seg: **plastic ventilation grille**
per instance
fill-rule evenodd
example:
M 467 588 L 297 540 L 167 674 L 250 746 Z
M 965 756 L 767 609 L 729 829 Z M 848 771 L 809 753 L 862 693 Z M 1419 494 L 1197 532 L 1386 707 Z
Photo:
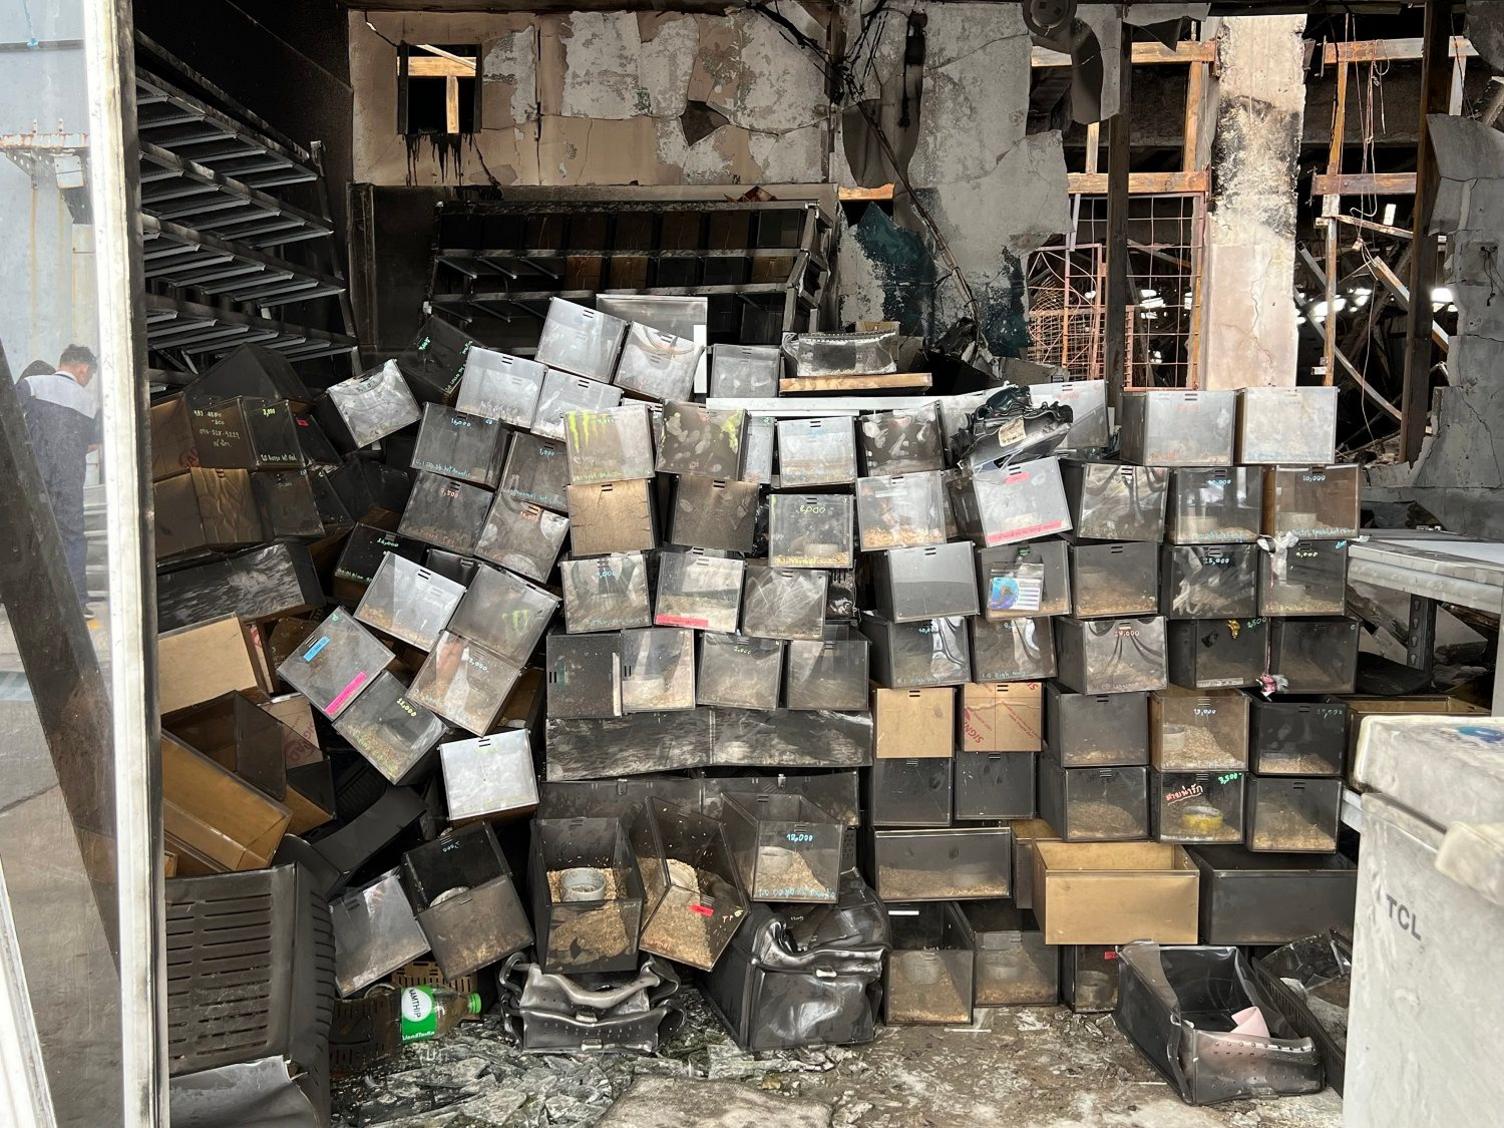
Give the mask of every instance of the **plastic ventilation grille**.
M 271 1030 L 273 959 L 271 894 L 238 897 L 206 898 L 167 906 L 168 1038 L 170 1068 L 173 1073 L 189 1072 L 199 1059 L 249 1058 L 266 1045 Z

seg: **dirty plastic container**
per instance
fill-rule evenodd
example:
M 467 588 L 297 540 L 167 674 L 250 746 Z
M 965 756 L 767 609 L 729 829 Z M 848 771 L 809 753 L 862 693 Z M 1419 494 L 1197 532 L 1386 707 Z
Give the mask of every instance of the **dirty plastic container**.
M 1179 467 L 1183 466 L 1200 467 L 1229 466 L 1234 463 L 1236 391 L 1157 390 L 1123 393 L 1119 406 L 1120 438 L 1123 460 L 1145 466 Z
M 1250 697 L 1250 767 L 1258 775 L 1324 777 L 1342 777 L 1347 739 L 1348 708 L 1343 702 L 1320 696 L 1280 696 L 1269 699 Z
M 752 794 L 726 792 L 720 802 L 720 820 L 748 898 L 754 901 L 836 903 L 839 883 L 843 828 L 838 820 L 797 794 Z
M 373 370 L 332 385 L 327 391 L 327 403 L 333 417 L 326 411 L 319 419 L 328 419 L 336 434 L 343 429 L 353 449 L 366 447 L 420 420 L 421 412 L 395 361 L 388 361 Z
M 873 762 L 869 779 L 870 789 L 868 812 L 872 825 L 904 827 L 919 826 L 944 826 L 950 823 L 953 792 L 953 757 L 926 757 L 903 759 L 878 758 Z
M 590 719 L 622 716 L 620 658 L 617 636 L 613 633 L 578 635 L 553 633 L 547 636 L 545 676 L 547 713 L 550 718 L 571 719 Z
M 779 487 L 783 489 L 797 489 L 854 483 L 858 477 L 854 420 L 849 415 L 819 419 L 780 419 L 776 425 Z
M 566 418 L 569 413 L 579 411 L 592 412 L 605 411 L 616 407 L 623 401 L 622 389 L 602 381 L 550 367 L 544 378 L 531 430 L 535 434 L 563 444 L 566 434 Z
M 529 433 L 517 432 L 513 436 L 501 476 L 500 492 L 560 513 L 567 511 L 567 491 L 568 479 L 567 454 L 562 442 Z
M 1046 539 L 1037 541 L 979 549 L 976 553 L 981 615 L 988 621 L 1069 614 L 1071 607 L 1070 573 L 1066 541 Z
M 1178 686 L 1189 689 L 1213 689 L 1258 685 L 1268 665 L 1269 639 L 1272 621 L 1264 618 L 1218 619 L 1173 620 L 1168 623 L 1169 667 L 1170 679 Z
M 1052 403 L 1057 403 L 1070 407 L 1073 413 L 1070 428 L 1061 447 L 1074 451 L 1088 451 L 1106 447 L 1111 439 L 1105 380 L 1071 380 L 1029 385 L 1028 389 L 1031 405 L 1036 407 Z
M 551 298 L 536 352 L 537 361 L 552 368 L 601 381 L 611 381 L 617 357 L 628 330 L 629 322 L 556 297 Z
M 1160 583 L 1160 610 L 1169 619 L 1184 619 L 1226 617 L 1240 618 L 1258 615 L 1257 581 L 1262 552 L 1255 544 L 1228 544 L 1224 545 L 1164 545 L 1161 550 Z
M 912 409 L 873 412 L 860 417 L 859 426 L 864 471 L 869 475 L 896 475 L 945 469 L 945 454 L 937 406 L 933 403 Z
M 1120 693 L 1160 689 L 1167 684 L 1165 637 L 1165 620 L 1158 617 L 1082 620 L 1069 617 L 1054 618 L 1058 680 L 1062 686 L 1076 692 L 1092 694 Z
M 972 679 L 978 682 L 992 682 L 1047 679 L 1054 677 L 1056 670 L 1054 635 L 1048 618 L 1021 618 L 995 622 L 975 618 L 970 621 Z
M 930 686 L 959 685 L 972 680 L 966 617 L 952 617 L 902 623 L 896 623 L 868 611 L 861 611 L 859 627 L 872 644 L 871 666 L 873 680 L 888 688 L 924 688 Z
M 573 634 L 618 630 L 649 626 L 652 620 L 647 574 L 647 560 L 640 551 L 561 561 L 560 569 L 566 630 Z
M 392 784 L 407 784 L 426 772 L 431 763 L 431 753 L 446 732 L 446 725 L 431 711 L 407 698 L 407 687 L 390 673 L 382 672 L 355 698 L 334 723 L 335 730 Z
M 1349 933 L 1353 927 L 1357 871 L 1356 864 L 1339 854 L 1315 855 L 1254 853 L 1239 845 L 1193 847 L 1187 851 L 1201 873 L 1199 906 L 1202 938 L 1206 943 L 1258 946 L 1288 943 L 1307 936 L 1338 930 Z
M 946 540 L 944 492 L 941 472 L 930 471 L 858 479 L 855 486 L 856 509 L 860 549 L 865 552 L 943 544 Z
M 1114 946 L 1094 945 L 1062 945 L 1061 950 L 1061 995 L 1064 1002 L 1076 1014 L 1109 1013 L 1116 1009 L 1118 994 L 1118 974 L 1120 963 L 1117 950 Z
M 533 821 L 529 872 L 539 960 L 545 971 L 578 974 L 634 971 L 638 961 L 638 940 L 643 904 L 643 889 L 624 823 L 617 817 L 535 818 Z
M 1045 685 L 1045 742 L 1050 756 L 1063 768 L 1138 766 L 1149 763 L 1148 693 L 1143 692 L 1089 695 L 1068 692 L 1052 681 Z
M 439 746 L 449 821 L 457 824 L 471 819 L 514 818 L 528 814 L 538 806 L 538 792 L 530 738 L 526 729 L 509 729 L 487 736 L 447 742 Z
M 1166 541 L 1172 544 L 1210 544 L 1251 543 L 1257 540 L 1262 526 L 1264 476 L 1260 468 L 1216 467 L 1212 468 L 1178 468 L 1171 471 L 1167 510 Z
M 892 549 L 870 557 L 877 612 L 892 621 L 901 623 L 956 616 L 975 616 L 978 611 L 972 546 L 962 541 L 921 547 Z
M 986 752 L 964 750 L 956 750 L 954 768 L 954 816 L 956 820 L 1025 819 L 1034 817 L 1036 809 L 1035 798 L 1036 752 Z
M 698 704 L 734 708 L 771 710 L 778 708 L 783 671 L 785 645 L 782 640 L 750 637 L 733 634 L 707 633 L 701 636 L 697 689 Z
M 716 344 L 710 348 L 710 373 L 709 394 L 711 398 L 772 398 L 778 396 L 782 362 L 782 352 L 775 346 Z
M 1058 459 L 1052 457 L 983 468 L 962 473 L 948 482 L 957 524 L 966 535 L 986 547 L 1032 540 L 1069 531 L 1071 522 Z
M 1046 944 L 1032 913 L 1017 908 L 1009 900 L 966 901 L 960 906 L 976 939 L 974 1003 L 977 1007 L 1000 1006 L 1053 1006 L 1060 996 L 1060 947 Z
M 695 376 L 705 348 L 691 340 L 636 322 L 630 325 L 616 366 L 614 381 L 619 387 L 659 401 L 685 401 L 693 394 Z
M 468 351 L 455 406 L 458 411 L 498 419 L 510 426 L 525 430 L 531 427 L 547 366 L 537 362 L 473 345 Z
M 936 902 L 925 904 L 887 904 L 887 910 L 893 940 L 884 981 L 884 1022 L 889 1025 L 966 1025 L 972 1020 L 975 951 L 975 939 L 956 903 Z
M 1288 547 L 1278 547 L 1272 552 L 1265 552 L 1260 563 L 1259 590 L 1259 613 L 1269 616 L 1309 616 L 1342 614 L 1346 608 L 1348 540 L 1323 541 L 1301 540 Z
M 772 494 L 769 500 L 768 537 L 768 563 L 776 567 L 836 569 L 851 568 L 854 564 L 853 526 L 854 500 L 850 494 L 780 494 Z
M 1269 673 L 1282 681 L 1281 692 L 1296 694 L 1352 693 L 1355 685 L 1359 639 L 1359 625 L 1356 619 L 1354 618 L 1278 619 L 1271 621 L 1269 645 Z
M 488 732 L 520 675 L 520 668 L 480 644 L 446 631 L 440 635 L 431 653 L 415 677 L 409 691 L 409 696 L 451 723 L 478 735 Z
M 661 472 L 725 480 L 737 480 L 741 473 L 747 413 L 740 409 L 711 409 L 694 403 L 672 402 L 663 406 L 663 430 L 658 453 L 657 470 Z
M 874 829 L 868 833 L 875 890 L 886 901 L 943 901 L 1005 897 L 1010 894 L 1012 873 L 1012 830 L 1005 825 L 911 829 Z
M 402 882 L 400 869 L 395 868 L 382 874 L 362 887 L 348 891 L 330 903 L 335 945 L 335 974 L 340 996 L 346 998 L 429 952 L 430 942 L 419 924 Z
M 742 599 L 741 627 L 745 634 L 765 639 L 816 640 L 823 637 L 829 576 L 824 570 L 779 568 L 763 564 L 750 563 L 746 565 Z
M 665 551 L 659 554 L 654 624 L 661 627 L 680 627 L 726 633 L 735 631 L 738 621 L 745 564 L 742 560 L 719 557 L 698 548 L 685 551 Z
M 1162 772 L 1245 771 L 1249 765 L 1249 719 L 1250 697 L 1236 690 L 1188 690 L 1178 687 L 1168 687 L 1151 695 L 1150 709 L 1151 763 Z
M 387 553 L 355 611 L 355 618 L 369 627 L 425 651 L 432 647 L 467 591 L 464 585 L 445 578 L 412 561 L 394 553 Z
M 1046 755 L 1039 765 L 1039 815 L 1067 842 L 1127 841 L 1145 839 L 1150 834 L 1147 792 L 1147 769 L 1143 767 L 1064 768 Z
M 754 548 L 759 510 L 759 487 L 752 482 L 681 476 L 676 484 L 669 534 L 670 542 L 677 545 L 728 552 L 750 554 Z
M 277 671 L 282 679 L 301 693 L 330 720 L 336 720 L 350 704 L 393 660 L 393 654 L 347 612 L 337 608 L 329 614 Z
M 421 927 L 446 980 L 473 973 L 533 943 L 533 933 L 508 866 L 491 827 L 483 822 L 470 826 L 446 831 L 437 838 L 406 852 L 403 857 L 404 879 Z
M 1108 543 L 1071 543 L 1070 548 L 1072 614 L 1076 619 L 1111 618 L 1156 614 L 1160 611 L 1159 583 L 1159 545 L 1145 542 L 1112 542 Z
M 869 643 L 867 639 L 842 627 L 833 625 L 822 640 L 790 640 L 787 649 L 786 705 L 791 710 L 862 711 L 868 707 Z
M 449 621 L 448 627 L 452 632 L 481 643 L 499 655 L 523 667 L 531 658 L 560 605 L 560 598 L 551 592 L 507 571 L 480 565 Z
M 1330 853 L 1336 851 L 1343 785 L 1342 779 L 1264 776 L 1249 779 L 1246 844 L 1253 852 Z
M 1340 539 L 1357 535 L 1360 519 L 1361 467 L 1355 463 L 1332 466 L 1298 467 L 1270 467 L 1265 469 L 1263 487 L 1263 532 L 1272 536 L 1288 535 L 1309 539 Z
M 639 401 L 603 410 L 570 410 L 564 414 L 564 440 L 571 484 L 587 484 L 636 479 L 654 478 L 653 434 L 647 406 Z
M 1238 390 L 1237 461 L 1241 464 L 1327 465 L 1335 460 L 1338 398 L 1340 389 L 1334 386 L 1309 385 L 1294 387 L 1249 387 Z
M 1157 543 L 1164 538 L 1167 494 L 1170 470 L 1119 463 L 1063 461 L 1061 468 L 1074 534 L 1082 538 L 1115 542 L 1138 541 Z
M 1156 841 L 1199 844 L 1238 843 L 1243 840 L 1245 774 L 1237 771 L 1213 772 L 1150 772 L 1151 827 Z
M 443 405 L 430 403 L 425 405 L 421 424 L 411 458 L 411 469 L 430 472 L 492 489 L 499 484 L 507 441 L 507 432 L 498 419 L 465 413 Z
M 623 707 L 625 713 L 691 710 L 695 708 L 695 632 L 686 629 L 647 628 L 623 630 L 620 635 Z

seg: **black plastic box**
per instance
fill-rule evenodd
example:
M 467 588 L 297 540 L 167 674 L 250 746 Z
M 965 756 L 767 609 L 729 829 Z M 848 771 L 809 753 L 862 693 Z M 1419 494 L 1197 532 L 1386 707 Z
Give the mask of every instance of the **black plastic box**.
M 1343 780 L 1272 776 L 1254 776 L 1249 778 L 1246 823 L 1246 844 L 1251 851 L 1317 854 L 1336 852 L 1343 787 Z
M 1252 697 L 1250 704 L 1250 767 L 1257 774 L 1315 777 L 1342 777 L 1347 737 L 1348 708 L 1343 702 L 1322 697 L 1281 697 L 1267 699 Z
M 1012 831 L 1007 825 L 913 829 L 876 829 L 868 832 L 869 868 L 877 894 L 887 902 L 924 902 L 987 899 L 1010 896 L 1012 876 Z
M 571 525 L 567 517 L 512 494 L 498 493 L 491 505 L 474 548 L 475 555 L 501 567 L 541 583 L 550 578 Z
M 498 420 L 462 413 L 440 404 L 430 403 L 425 406 L 412 459 L 412 469 L 441 475 L 492 489 L 499 484 L 508 434 Z
M 1032 913 L 1015 907 L 1009 900 L 967 901 L 961 905 L 976 941 L 974 1002 L 977 1007 L 1002 1006 L 1053 1006 L 1060 996 L 1060 947 L 1046 944 Z
M 1062 686 L 1076 692 L 1091 694 L 1108 694 L 1160 689 L 1167 683 L 1165 639 L 1165 620 L 1156 616 L 1143 618 L 1082 620 L 1068 617 L 1054 619 L 1058 680 Z
M 947 826 L 950 822 L 953 800 L 953 757 L 931 757 L 912 759 L 896 759 L 882 758 L 874 760 L 869 778 L 870 792 L 867 807 L 868 816 L 873 826 L 911 827 Z
M 404 881 L 420 924 L 446 980 L 469 974 L 533 943 L 533 933 L 505 859 L 490 824 L 478 823 L 444 833 L 439 838 L 408 851 L 403 856 Z
M 1022 819 L 1035 817 L 1035 800 L 1036 752 L 988 752 L 959 750 L 955 753 L 954 776 L 954 815 L 956 820 Z
M 795 640 L 788 643 L 787 652 L 786 704 L 790 710 L 865 710 L 868 704 L 869 641 L 840 626 L 831 626 L 822 640 Z
M 1187 851 L 1200 872 L 1200 933 L 1203 943 L 1237 945 L 1274 945 L 1333 930 L 1351 932 L 1354 923 L 1357 865 L 1340 854 L 1310 856 L 1251 852 L 1239 845 L 1223 846 L 1194 846 Z
M 891 904 L 887 906 L 893 941 L 884 982 L 884 1022 L 889 1025 L 924 1024 L 969 1024 L 972 1018 L 974 979 L 975 939 L 956 903 Z
M 1045 741 L 1051 757 L 1064 768 L 1133 766 L 1146 765 L 1149 760 L 1148 694 L 1144 692 L 1092 695 L 1071 693 L 1052 682 L 1045 686 Z
M 546 700 L 549 718 L 584 719 L 616 717 L 622 715 L 620 657 L 616 634 L 571 635 L 554 633 L 547 636 L 546 651 Z
M 1053 678 L 1056 672 L 1056 659 L 1053 632 L 1049 618 L 1025 618 L 996 621 L 974 618 L 969 623 L 971 640 L 972 680 L 979 682 L 994 682 L 1024 680 L 1041 680 Z
M 491 492 L 482 488 L 435 474 L 419 472 L 398 529 L 402 535 L 465 555 L 472 555 L 493 500 Z
M 1126 767 L 1063 768 L 1046 755 L 1039 765 L 1039 815 L 1067 842 L 1125 841 L 1146 839 L 1150 833 L 1147 791 L 1147 767 Z
M 1150 772 L 1151 827 L 1156 841 L 1187 844 L 1240 843 L 1243 836 L 1245 775 L 1241 772 Z
M 1280 692 L 1295 694 L 1352 693 L 1355 685 L 1359 642 L 1359 625 L 1357 619 L 1345 618 L 1277 619 L 1271 623 L 1269 646 L 1269 673 L 1284 680 Z
M 560 565 L 566 631 L 576 634 L 650 626 L 652 618 L 650 602 L 647 560 L 640 551 L 580 559 L 565 559 Z
M 624 825 L 617 817 L 572 817 L 533 819 L 530 876 L 539 961 L 545 972 L 562 972 L 570 975 L 633 970 L 636 966 L 644 892 Z
M 1076 619 L 1115 618 L 1157 614 L 1159 610 L 1159 545 L 1145 542 L 1073 543 L 1070 547 L 1072 614 Z
M 963 617 L 939 618 L 917 622 L 897 623 L 863 610 L 860 617 L 860 629 L 872 644 L 871 671 L 873 680 L 889 688 L 922 688 L 931 686 L 958 685 L 972 680 L 967 622 Z
M 670 543 L 682 546 L 748 554 L 753 550 L 760 487 L 754 482 L 715 479 L 695 476 L 680 476 L 675 491 L 669 537 Z
M 1243 618 L 1258 615 L 1257 584 L 1261 550 L 1253 544 L 1166 546 L 1161 548 L 1160 610 L 1168 619 L 1187 619 L 1220 617 Z
M 1257 685 L 1268 667 L 1270 620 L 1261 618 L 1237 619 L 1176 620 L 1168 622 L 1169 662 L 1170 680 L 1179 686 L 1190 689 L 1232 688 Z
M 1109 1013 L 1117 1008 L 1119 957 L 1116 947 L 1099 945 L 1063 945 L 1061 949 L 1061 995 L 1064 1002 L 1077 1014 Z
M 500 489 L 521 499 L 561 513 L 567 510 L 566 488 L 569 482 L 566 450 L 563 443 L 530 433 L 519 432 L 514 434 L 503 466 Z
M 768 565 L 750 563 L 746 566 L 742 600 L 741 630 L 751 636 L 770 639 L 815 640 L 823 637 L 829 577 L 824 570 L 776 568 Z
M 871 555 L 872 573 L 878 613 L 898 624 L 947 617 L 976 615 L 978 611 L 972 545 L 964 542 L 889 550 Z
M 783 672 L 785 643 L 781 640 L 726 634 L 706 633 L 700 639 L 700 656 L 696 691 L 698 704 L 747 709 L 771 710 L 778 708 Z

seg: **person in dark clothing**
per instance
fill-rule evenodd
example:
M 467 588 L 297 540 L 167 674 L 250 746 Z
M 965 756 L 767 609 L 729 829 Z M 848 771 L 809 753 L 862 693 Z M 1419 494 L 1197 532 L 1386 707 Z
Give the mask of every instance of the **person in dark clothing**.
M 34 456 L 61 536 L 67 566 L 81 603 L 87 603 L 84 485 L 87 454 L 100 443 L 99 408 L 95 396 L 88 388 L 97 367 L 94 355 L 86 346 L 70 345 L 63 351 L 55 370 L 23 376 L 16 387 Z

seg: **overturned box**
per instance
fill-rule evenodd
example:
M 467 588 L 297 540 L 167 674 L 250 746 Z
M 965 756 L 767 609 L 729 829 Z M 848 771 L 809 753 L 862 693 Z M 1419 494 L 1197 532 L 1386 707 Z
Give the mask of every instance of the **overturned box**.
M 395 361 L 389 361 L 378 368 L 330 387 L 324 400 L 319 401 L 317 416 L 327 433 L 338 442 L 343 441 L 351 450 L 366 447 L 393 433 L 419 421 L 422 413 Z
M 336 731 L 346 740 L 392 784 L 407 784 L 423 774 L 431 762 L 430 754 L 446 732 L 445 724 L 428 709 L 408 698 L 406 686 L 391 674 L 382 672 L 342 713 L 334 723 Z
M 257 543 L 264 538 L 263 526 L 253 493 L 250 474 L 247 470 L 194 468 L 156 483 L 154 487 L 156 556 L 160 559 L 208 550 L 226 550 Z
M 441 633 L 433 649 L 413 680 L 408 696 L 453 724 L 478 735 L 487 734 L 521 673 L 517 666 L 476 642 L 446 631 Z
M 615 370 L 614 381 L 618 386 L 659 401 L 686 401 L 693 394 L 696 373 L 705 348 L 693 341 L 643 324 L 631 323 Z
M 556 297 L 551 299 L 536 353 L 537 361 L 553 368 L 603 381 L 612 379 L 617 357 L 630 325 L 624 320 Z
M 425 651 L 432 647 L 466 593 L 465 586 L 438 575 L 400 555 L 387 553 L 355 610 L 355 618 L 368 626 Z
M 531 429 L 534 434 L 563 443 L 565 438 L 567 414 L 575 411 L 594 412 L 609 410 L 622 403 L 622 390 L 608 383 L 552 368 L 545 373 Z
M 404 874 L 418 922 L 446 979 L 475 972 L 533 943 L 533 933 L 503 853 L 489 824 L 479 824 L 444 832 L 440 837 L 406 852 L 403 857 Z
M 346 612 L 336 608 L 296 652 L 278 668 L 278 675 L 301 693 L 332 721 L 393 661 L 393 654 Z
M 600 411 L 572 410 L 565 414 L 565 441 L 570 483 L 580 485 L 637 479 L 651 479 L 654 475 L 652 430 L 647 405 L 635 402 Z
M 449 620 L 448 630 L 481 643 L 502 657 L 522 667 L 531 657 L 560 604 L 558 596 L 511 573 L 481 565 L 477 570 Z
M 420 470 L 397 530 L 401 535 L 464 555 L 473 555 L 493 499 L 492 493 L 486 489 Z
M 546 724 L 546 777 L 550 782 L 587 780 L 675 771 L 709 766 L 712 753 L 712 708 L 671 712 L 640 713 L 614 718 L 549 718 Z
M 329 905 L 335 941 L 335 973 L 340 996 L 346 998 L 429 952 L 429 941 L 418 921 L 402 883 L 399 869 L 392 869 L 361 888 L 348 892 Z

